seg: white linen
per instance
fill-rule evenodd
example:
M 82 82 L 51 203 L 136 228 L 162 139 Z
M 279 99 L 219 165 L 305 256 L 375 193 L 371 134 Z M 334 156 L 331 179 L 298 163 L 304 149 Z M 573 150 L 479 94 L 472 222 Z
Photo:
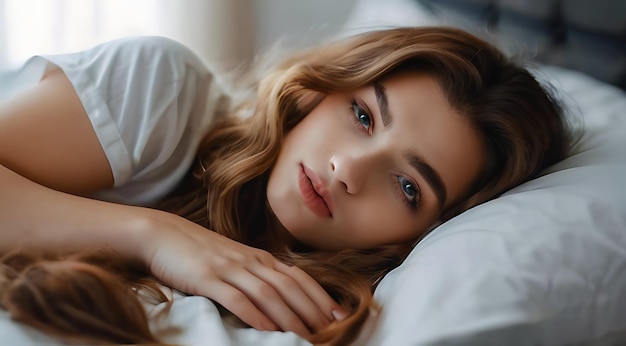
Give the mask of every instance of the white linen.
M 177 293 L 170 313 L 161 321 L 153 321 L 152 329 L 177 327 L 183 332 L 166 336 L 163 341 L 179 345 L 223 345 L 278 346 L 282 345 L 297 346 L 312 345 L 293 333 L 265 332 L 249 328 L 237 328 L 223 322 L 215 305 L 207 298 L 196 296 L 184 296 Z M 155 314 L 165 304 L 161 304 L 154 310 Z

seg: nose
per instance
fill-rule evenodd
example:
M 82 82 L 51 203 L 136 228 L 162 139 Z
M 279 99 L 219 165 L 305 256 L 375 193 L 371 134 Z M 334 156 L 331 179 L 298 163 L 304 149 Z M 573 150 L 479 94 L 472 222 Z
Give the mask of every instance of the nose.
M 347 193 L 354 195 L 360 192 L 367 183 L 369 177 L 373 174 L 375 169 L 379 163 L 376 154 L 372 152 L 367 153 L 365 152 L 354 155 L 336 154 L 331 156 L 330 161 L 330 167 L 332 179 L 335 182 L 343 185 Z

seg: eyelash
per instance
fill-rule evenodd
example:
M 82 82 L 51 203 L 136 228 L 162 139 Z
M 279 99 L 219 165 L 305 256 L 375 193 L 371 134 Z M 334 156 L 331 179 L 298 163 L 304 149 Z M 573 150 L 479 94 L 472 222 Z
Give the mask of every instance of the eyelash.
M 417 184 L 407 177 L 401 176 L 394 176 L 395 182 L 394 181 L 395 190 L 406 206 L 413 210 L 417 210 L 421 201 L 421 189 L 418 184 Z M 351 110 L 354 116 L 352 118 L 354 124 L 360 130 L 371 136 L 373 133 L 373 118 L 367 108 L 354 98 L 352 98 L 350 110 Z M 412 200 L 404 191 L 404 186 L 407 182 L 411 184 L 415 190 L 415 195 Z M 360 117 L 362 115 L 366 116 L 369 123 L 366 128 Z
M 353 97 L 351 100 L 351 105 L 350 109 L 354 115 L 352 118 L 353 122 L 360 130 L 369 135 L 373 135 L 373 129 L 374 125 L 373 118 L 370 113 L 366 106 L 363 105 Z M 361 118 L 358 118 L 362 115 L 366 115 L 369 124 L 367 128 L 361 121 Z
M 408 178 L 403 176 L 394 176 L 396 189 L 397 194 L 401 197 L 403 201 L 410 209 L 414 210 L 418 210 L 421 200 L 422 196 L 421 189 L 419 185 Z M 412 185 L 415 190 L 415 195 L 413 199 L 409 198 L 404 190 L 404 187 L 407 183 Z

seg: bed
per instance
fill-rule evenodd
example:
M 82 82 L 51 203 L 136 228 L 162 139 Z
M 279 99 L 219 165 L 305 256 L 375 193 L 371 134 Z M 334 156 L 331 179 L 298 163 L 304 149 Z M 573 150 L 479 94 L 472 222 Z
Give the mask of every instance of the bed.
M 539 79 L 552 85 L 566 108 L 573 126 L 584 131 L 570 157 L 548 169 L 539 177 L 507 192 L 500 197 L 468 211 L 439 226 L 419 243 L 404 263 L 384 278 L 374 294 L 382 308 L 378 315 L 369 319 L 355 344 L 365 345 L 626 345 L 626 95 L 623 82 L 626 58 L 618 52 L 617 57 L 597 54 L 604 62 L 586 69 L 575 60 L 553 60 L 559 55 L 535 44 L 533 71 Z M 206 298 L 175 294 L 171 312 L 162 319 L 153 320 L 153 329 L 176 327 L 180 332 L 169 335 L 164 341 L 184 345 L 282 345 L 289 346 L 309 344 L 292 333 L 266 332 L 236 328 L 223 323 L 214 304 Z M 391 0 L 386 2 L 358 1 L 352 16 L 346 25 L 345 33 L 385 26 L 449 24 L 440 13 L 465 13 L 468 20 L 479 5 L 493 6 L 493 1 L 433 1 L 428 4 L 419 1 Z M 0 311 L 0 342 L 9 345 L 47 344 L 56 346 L 60 342 L 29 328 L 12 322 L 5 312 Z M 157 313 L 164 305 L 147 306 L 149 313 Z M 625 23 L 621 23 L 620 31 L 626 33 Z M 514 0 L 499 3 L 521 3 Z

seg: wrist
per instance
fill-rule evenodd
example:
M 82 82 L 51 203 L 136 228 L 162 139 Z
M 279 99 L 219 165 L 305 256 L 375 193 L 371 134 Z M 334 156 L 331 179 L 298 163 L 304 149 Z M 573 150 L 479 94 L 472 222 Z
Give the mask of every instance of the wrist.
M 187 222 L 187 220 L 175 214 L 155 209 L 147 208 L 139 208 L 139 210 L 133 212 L 133 216 L 128 222 L 129 235 L 127 239 L 121 238 L 122 244 L 118 244 L 123 256 L 140 261 L 149 268 L 156 252 L 164 246 L 168 246 L 163 242 L 167 242 L 172 237 L 168 233 L 180 231 L 181 226 L 181 222 Z
M 149 266 L 151 255 L 158 246 L 160 235 L 159 219 L 163 219 L 163 212 L 158 210 L 146 208 L 138 208 L 138 210 L 131 211 L 132 216 L 127 219 L 125 227 L 123 229 L 127 231 L 127 234 L 114 240 L 115 244 L 111 244 L 114 249 L 121 255 L 130 259 L 138 260 Z

